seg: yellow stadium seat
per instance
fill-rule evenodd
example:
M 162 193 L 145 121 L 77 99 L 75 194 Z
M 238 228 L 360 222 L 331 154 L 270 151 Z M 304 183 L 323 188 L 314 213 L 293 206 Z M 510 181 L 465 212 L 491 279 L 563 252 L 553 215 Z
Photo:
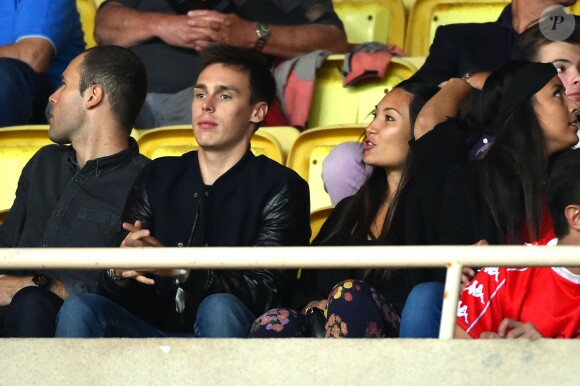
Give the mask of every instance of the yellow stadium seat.
M 130 135 L 132 137 L 136 140 L 140 137 L 140 133 L 139 130 L 133 128 Z
M 270 127 L 262 127 L 257 131 L 260 133 L 264 132 L 269 134 L 278 140 L 281 146 L 284 155 L 284 159 L 287 159 L 290 150 L 293 144 L 298 137 L 300 133 L 298 129 L 292 126 L 272 126 Z
M 33 155 L 43 146 L 52 143 L 47 136 L 48 125 L 32 125 L 30 126 L 21 126 L 7 127 L 0 130 L 0 181 L 2 181 L 2 189 L 0 189 L 0 210 L 8 210 L 12 205 L 14 200 L 18 182 L 22 169 Z
M 408 78 L 415 73 L 416 67 L 404 58 L 393 58 L 382 81 L 369 82 L 351 87 L 343 87 L 343 78 L 339 70 L 343 66 L 344 55 L 331 55 L 317 72 L 308 123 L 308 127 L 316 127 L 369 122 L 370 114 L 373 110 L 375 105 L 381 100 L 385 93 L 391 90 L 395 85 Z
M 410 13 L 406 36 L 405 47 L 406 53 L 410 56 L 428 56 L 429 48 L 434 38 L 437 27 L 444 25 L 458 23 L 481 23 L 497 20 L 504 7 L 511 2 L 508 0 L 416 0 Z
M 334 208 L 333 206 L 326 206 L 311 212 L 310 219 L 311 233 L 312 231 L 311 238 L 311 243 L 315 239 L 319 232 L 322 226 Z
M 178 156 L 192 150 L 196 150 L 198 145 L 195 139 L 191 125 L 177 125 L 148 130 L 141 130 L 139 138 L 137 140 L 141 153 L 151 159 L 153 159 L 164 156 Z M 251 150 L 256 155 L 264 155 L 284 165 L 284 157 L 282 148 L 279 142 L 269 133 L 257 131 L 252 137 L 251 142 Z
M 572 14 L 576 15 L 580 15 L 580 2 L 578 2 L 569 8 Z
M 343 125 L 334 127 L 313 128 L 305 131 L 300 134 L 293 146 L 288 157 L 287 166 L 294 170 L 304 179 L 308 182 L 310 190 L 311 212 L 331 205 L 330 197 L 326 191 L 322 179 L 322 163 L 324 159 L 335 146 L 343 142 L 360 140 L 364 132 L 364 126 L 360 125 Z
M 395 44 L 402 48 L 404 43 L 404 39 L 405 17 L 404 8 L 400 0 L 334 0 L 333 3 L 335 11 L 343 22 L 349 43 L 356 44 L 374 41 L 385 44 Z
M 94 39 L 94 34 L 95 18 L 97 9 L 97 5 L 95 4 L 95 0 L 76 0 L 77 8 L 79 12 L 81 19 L 81 23 L 84 35 L 84 39 L 86 44 L 86 48 L 90 48 L 96 46 L 96 43 Z

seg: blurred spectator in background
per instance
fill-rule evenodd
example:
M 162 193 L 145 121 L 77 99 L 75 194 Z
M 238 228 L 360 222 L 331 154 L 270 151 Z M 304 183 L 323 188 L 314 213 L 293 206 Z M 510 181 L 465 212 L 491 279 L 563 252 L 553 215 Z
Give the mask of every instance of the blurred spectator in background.
M 46 119 L 44 114 L 48 97 L 56 88 L 60 82 L 60 77 L 69 62 L 79 54 L 84 48 L 83 34 L 75 1 L 68 0 L 29 0 L 9 1 L 5 0 L 0 2 L 0 74 L 0 127 L 33 123 L 45 123 Z
M 95 30 L 95 38 L 99 44 L 116 44 L 131 48 L 143 59 L 148 71 L 148 97 L 136 123 L 138 129 L 192 123 L 190 109 L 193 97 L 193 87 L 200 70 L 199 50 L 211 43 L 222 43 L 255 49 L 273 58 L 289 58 L 320 49 L 336 52 L 345 52 L 348 48 L 346 37 L 342 23 L 334 11 L 331 0 L 222 0 L 198 1 L 116 0 L 105 2 L 97 12 Z M 268 118 L 264 124 L 268 126 Z

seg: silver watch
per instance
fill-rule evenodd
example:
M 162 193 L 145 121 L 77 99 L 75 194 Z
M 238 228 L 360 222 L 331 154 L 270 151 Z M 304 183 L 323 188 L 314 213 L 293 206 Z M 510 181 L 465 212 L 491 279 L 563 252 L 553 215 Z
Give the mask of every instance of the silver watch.
M 271 35 L 271 29 L 269 25 L 261 23 L 257 23 L 256 28 L 256 33 L 258 37 L 258 38 L 254 47 L 255 50 L 260 51 L 261 51 L 270 37 Z

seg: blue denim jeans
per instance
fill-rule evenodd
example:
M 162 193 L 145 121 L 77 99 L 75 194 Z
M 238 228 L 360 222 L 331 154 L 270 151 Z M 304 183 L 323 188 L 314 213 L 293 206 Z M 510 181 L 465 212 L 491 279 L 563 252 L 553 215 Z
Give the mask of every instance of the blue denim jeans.
M 0 58 L 0 127 L 19 125 L 30 123 L 46 123 L 45 110 L 50 94 L 54 91 L 54 87 L 46 74 L 37 74 L 29 65 L 22 61 L 10 58 Z
M 247 337 L 251 324 L 255 317 L 239 299 L 230 294 L 221 293 L 207 296 L 200 304 L 197 313 L 197 319 L 190 333 L 184 333 L 164 331 L 157 328 L 126 310 L 125 308 L 102 296 L 94 294 L 73 295 L 65 301 L 58 315 L 56 333 L 56 337 L 203 337 Z
M 444 284 L 439 282 L 426 282 L 415 286 L 411 291 L 404 306 L 401 316 L 400 338 L 437 338 L 439 334 L 443 296 L 444 290 Z

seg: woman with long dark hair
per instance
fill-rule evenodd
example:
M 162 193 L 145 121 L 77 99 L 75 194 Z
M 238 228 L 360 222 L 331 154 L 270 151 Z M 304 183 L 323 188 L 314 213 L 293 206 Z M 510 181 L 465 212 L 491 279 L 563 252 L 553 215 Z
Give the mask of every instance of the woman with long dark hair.
M 488 244 L 518 244 L 553 237 L 553 225 L 546 206 L 546 183 L 552 161 L 562 152 L 571 148 L 578 140 L 576 132 L 578 105 L 566 96 L 565 90 L 553 64 L 535 63 L 520 60 L 509 63 L 490 75 L 486 81 L 481 94 L 479 121 L 485 131 L 496 133 L 495 140 L 481 160 L 470 161 L 459 166 L 450 174 L 443 198 L 441 217 L 441 243 L 453 245 Z M 440 310 L 443 293 L 443 285 L 439 283 L 422 283 L 413 288 L 403 312 L 402 330 L 407 330 L 407 315 L 414 315 L 417 309 L 429 317 L 421 322 L 426 326 L 432 326 L 440 317 Z M 423 326 L 413 326 L 413 337 L 435 337 L 434 332 Z M 471 268 L 464 268 L 463 284 L 467 285 L 476 272 Z
M 482 91 L 481 121 L 497 134 L 494 142 L 483 159 L 464 164 L 450 176 L 443 202 L 441 243 L 446 244 L 473 244 L 483 239 L 492 244 L 519 244 L 544 238 L 552 229 L 551 220 L 546 211 L 545 200 L 545 185 L 552 158 L 577 143 L 576 128 L 578 105 L 566 96 L 564 88 L 553 65 L 523 61 L 513 61 L 489 76 Z
M 471 87 L 463 80 L 454 79 L 440 91 L 435 87 L 421 83 L 404 82 L 387 94 L 376 107 L 374 118 L 365 131 L 363 162 L 372 166 L 371 174 L 356 194 L 340 201 L 323 226 L 313 245 L 337 246 L 342 245 L 404 245 L 433 244 L 438 242 L 437 221 L 444 177 L 450 166 L 466 159 L 465 146 L 457 124 L 436 125 L 457 114 L 458 105 L 448 104 L 443 108 L 441 102 L 453 94 L 465 95 Z M 307 320 L 303 314 L 323 310 L 325 315 L 323 329 L 326 337 L 395 337 L 399 335 L 399 315 L 409 290 L 417 283 L 443 279 L 445 271 L 429 269 L 363 269 L 359 270 L 304 270 L 293 303 L 294 309 L 279 309 L 268 311 L 255 321 L 250 337 L 273 337 L 310 336 Z

